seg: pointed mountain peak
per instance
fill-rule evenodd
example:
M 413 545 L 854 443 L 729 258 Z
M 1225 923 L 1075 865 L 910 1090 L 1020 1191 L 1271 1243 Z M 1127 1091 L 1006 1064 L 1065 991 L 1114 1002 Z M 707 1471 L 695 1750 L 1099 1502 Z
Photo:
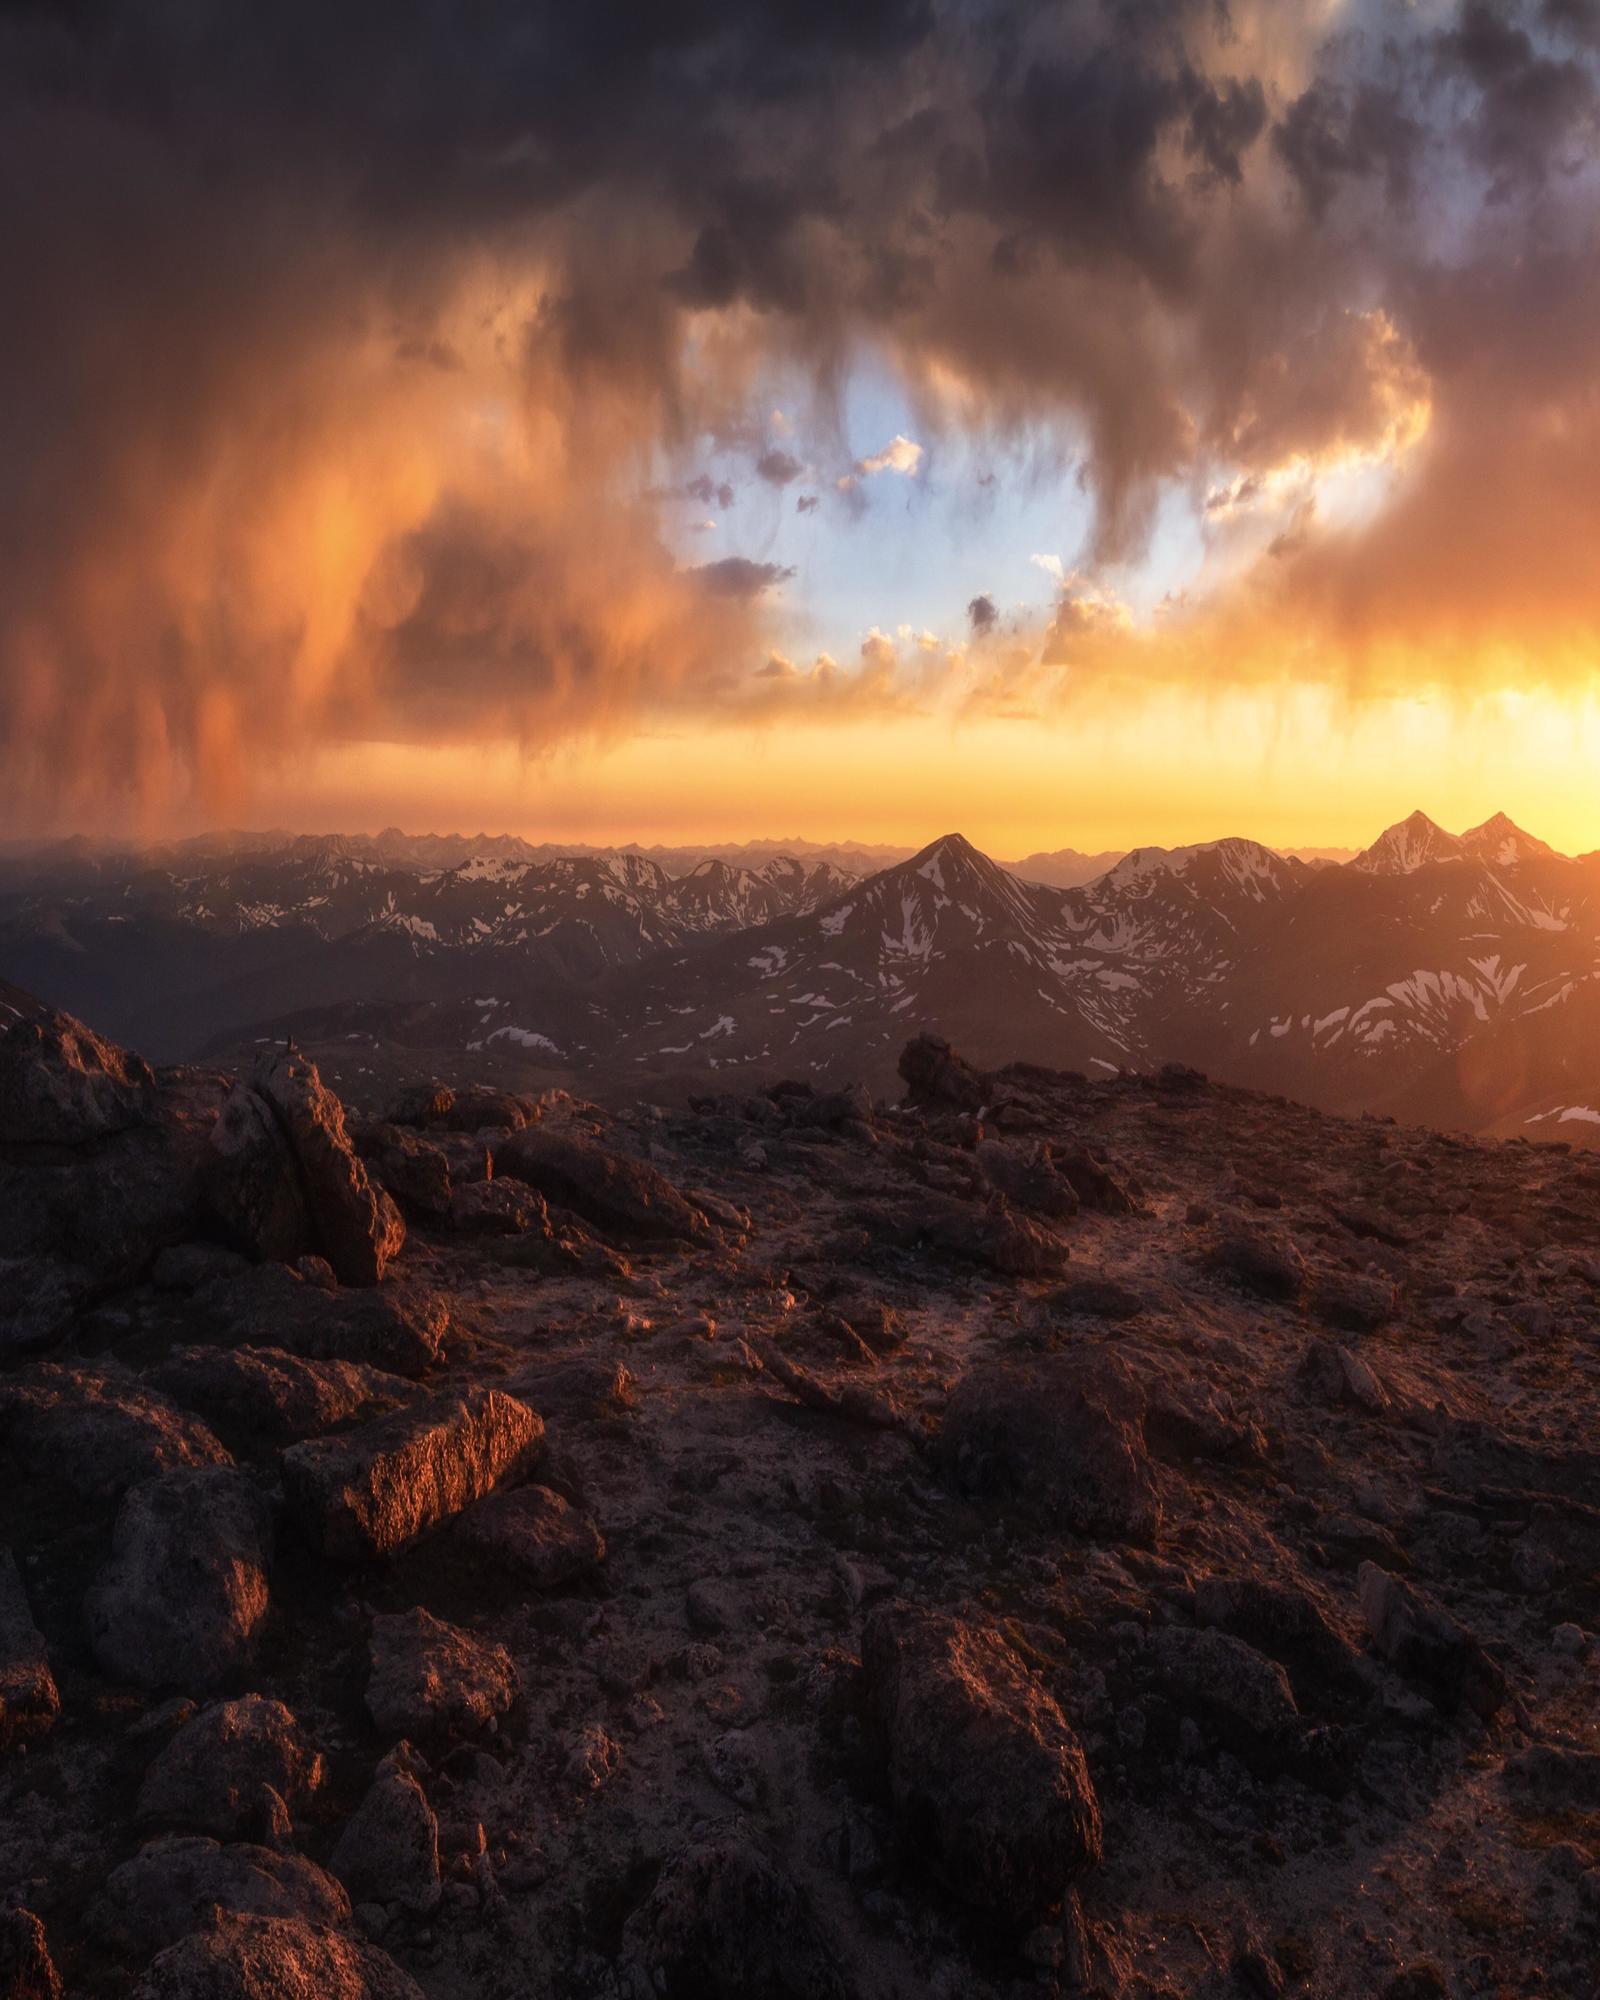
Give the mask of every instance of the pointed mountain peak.
M 1357 872 L 1381 875 L 1405 875 L 1432 863 L 1463 859 L 1466 851 L 1461 841 L 1443 829 L 1424 812 L 1418 809 L 1383 832 L 1375 842 L 1347 865 Z
M 1492 865 L 1508 865 L 1534 858 L 1551 858 L 1557 852 L 1546 843 L 1525 832 L 1503 812 L 1497 812 L 1478 826 L 1468 829 L 1461 837 L 1461 844 L 1473 857 Z

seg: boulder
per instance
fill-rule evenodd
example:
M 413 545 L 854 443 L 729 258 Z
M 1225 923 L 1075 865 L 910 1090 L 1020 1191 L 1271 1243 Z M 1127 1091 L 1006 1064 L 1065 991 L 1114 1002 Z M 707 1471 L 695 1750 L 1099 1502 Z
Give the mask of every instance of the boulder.
M 377 1616 L 372 1623 L 371 1668 L 365 1701 L 376 1726 L 388 1735 L 426 1738 L 485 1730 L 513 1706 L 520 1689 L 516 1670 L 506 1649 L 438 1619 L 422 1608 Z
M 1040 1142 L 1027 1147 L 996 1140 L 984 1140 L 975 1149 L 975 1158 L 991 1186 L 1015 1206 L 1050 1220 L 1066 1220 L 1076 1215 L 1081 1204 L 1073 1185 L 1058 1170 L 1046 1146 Z
M 263 1442 L 275 1445 L 317 1435 L 357 1417 L 369 1417 L 409 1404 L 424 1392 L 399 1376 L 352 1361 L 311 1359 L 276 1348 L 243 1346 L 238 1348 L 186 1347 L 177 1349 L 151 1371 L 151 1379 L 177 1402 L 201 1412 L 227 1436 L 244 1446 Z
M 1358 1408 L 1376 1416 L 1390 1409 L 1391 1397 L 1376 1373 L 1363 1359 L 1341 1344 L 1318 1338 L 1309 1343 L 1299 1365 L 1299 1375 L 1320 1401 L 1331 1405 Z
M 42 1637 L 35 1625 L 21 1574 L 10 1549 L 0 1549 L 0 1751 L 35 1740 L 51 1731 L 60 1710 L 59 1696 Z
M 550 1230 L 546 1199 L 527 1183 L 507 1174 L 490 1179 L 468 1182 L 456 1188 L 449 1208 L 450 1227 L 463 1234 L 494 1235 L 519 1235 L 531 1230 L 545 1235 Z
M 146 1062 L 103 1040 L 70 1015 L 43 1008 L 0 1028 L 0 1133 L 12 1145 L 80 1146 L 150 1122 L 156 1079 Z
M 39 1363 L 0 1385 L 0 1441 L 25 1475 L 66 1488 L 85 1501 L 108 1502 L 133 1483 L 179 1468 L 227 1465 L 229 1454 L 208 1427 L 117 1365 Z
M 316 1791 L 324 1776 L 323 1759 L 305 1737 L 292 1713 L 281 1701 L 254 1694 L 208 1705 L 179 1729 L 148 1768 L 138 1796 L 136 1815 L 142 1823 L 232 1840 L 244 1834 L 260 1838 L 260 1830 Z
M 939 1613 L 892 1604 L 875 1610 L 866 1622 L 862 1651 L 866 1697 L 884 1741 L 892 1801 L 904 1835 L 927 1859 L 951 1894 L 1004 1924 L 1022 1926 L 1055 1903 L 1082 1872 L 1100 1861 L 1102 1836 L 1098 1800 L 1077 1738 L 1057 1705 L 996 1633 Z
M 402 1761 L 392 1756 L 385 1759 L 368 1790 L 344 1826 L 329 1862 L 331 1872 L 342 1882 L 355 1903 L 396 1904 L 418 1916 L 430 1916 L 442 1900 L 437 1819 L 418 1780 Z
M 465 1085 L 451 1094 L 451 1102 L 435 1122 L 446 1130 L 468 1133 L 490 1130 L 520 1131 L 537 1122 L 544 1114 L 540 1099 L 486 1085 Z
M 1225 1744 L 1249 1760 L 1253 1752 L 1279 1750 L 1300 1735 L 1299 1710 L 1284 1669 L 1243 1640 L 1216 1629 L 1195 1630 L 1173 1626 L 1156 1631 L 1150 1644 L 1156 1673 L 1182 1711 L 1206 1720 Z
M 384 1952 L 362 1939 L 292 1918 L 221 1914 L 211 1928 L 191 1934 L 156 1958 L 134 1991 L 133 2000 L 424 2000 L 420 1989 Z
M 1439 1706 L 1451 1714 L 1465 1706 L 1486 1720 L 1496 1714 L 1506 1699 L 1507 1685 L 1504 1673 L 1472 1633 L 1430 1597 L 1370 1561 L 1361 1563 L 1357 1579 L 1362 1614 L 1379 1654 L 1403 1675 L 1421 1682 Z
M 1253 1296 L 1272 1301 L 1291 1301 L 1299 1297 L 1305 1283 L 1305 1263 L 1293 1241 L 1284 1232 L 1240 1221 L 1226 1226 L 1205 1252 L 1206 1266 Z
M 985 1363 L 963 1375 L 949 1399 L 936 1450 L 948 1481 L 963 1494 L 1011 1502 L 1022 1511 L 1078 1534 L 1140 1542 L 1151 1540 L 1160 1524 L 1160 1505 L 1142 1429 L 1142 1396 L 1126 1370 L 1110 1356 L 1063 1353 L 1034 1361 Z
M 202 1202 L 207 1217 L 233 1243 L 250 1256 L 289 1263 L 316 1246 L 317 1236 L 308 1194 L 298 1172 L 293 1147 L 265 1098 L 246 1081 L 238 1082 L 225 1100 L 209 1138 L 206 1170 L 202 1178 Z
M 226 1467 L 176 1471 L 131 1488 L 115 1523 L 112 1554 L 87 1595 L 86 1612 L 91 1646 L 103 1671 L 144 1687 L 203 1688 L 250 1662 L 268 1606 L 267 1570 L 271 1548 L 271 1520 L 266 1502 L 246 1475 Z
M 0 1911 L 0 2000 L 63 2000 L 64 1989 L 50 1953 L 43 1924 L 31 1911 L 18 1907 Z
M 384 1115 L 384 1122 L 399 1127 L 425 1128 L 442 1124 L 452 1111 L 457 1093 L 449 1086 L 436 1081 L 407 1087 L 393 1100 Z
M 899 1248 L 926 1250 L 983 1266 L 1005 1275 L 1033 1278 L 1057 1275 L 1071 1257 L 1069 1247 L 1058 1235 L 1014 1211 L 1001 1195 L 983 1204 L 928 1190 L 912 1201 L 863 1204 L 853 1212 L 854 1220 L 867 1228 L 875 1239 Z
M 496 1153 L 496 1171 L 526 1183 L 549 1202 L 568 1209 L 596 1227 L 628 1237 L 705 1242 L 716 1240 L 717 1232 L 706 1216 L 658 1171 L 647 1163 L 610 1151 L 588 1141 L 532 1127 L 514 1134 Z
M 339 1435 L 290 1446 L 282 1455 L 283 1478 L 290 1504 L 306 1533 L 326 1554 L 347 1562 L 388 1555 L 410 1544 L 492 1490 L 506 1473 L 532 1455 L 543 1439 L 543 1420 L 524 1404 L 496 1389 L 475 1389 L 458 1398 L 441 1398 Z
M 373 1288 L 329 1291 L 280 1264 L 267 1264 L 244 1275 L 206 1288 L 196 1303 L 206 1324 L 234 1343 L 281 1348 L 312 1359 L 349 1362 L 409 1377 L 419 1376 L 437 1361 L 451 1322 L 446 1296 L 430 1287 L 389 1282 Z
M 343 1887 L 305 1857 L 247 1844 L 224 1845 L 205 1837 L 167 1836 L 152 1841 L 110 1873 L 94 1915 L 97 1928 L 127 1949 L 148 1955 L 200 1928 L 214 1910 L 329 1924 L 346 1923 L 352 1911 Z
M 11 1366 L 64 1340 L 93 1292 L 93 1281 L 85 1270 L 53 1257 L 36 1255 L 21 1257 L 0 1257 L 0 1368 Z
M 1118 1322 L 1138 1317 L 1146 1308 L 1144 1298 L 1135 1290 L 1101 1274 L 1085 1273 L 1054 1290 L 1043 1303 L 1054 1314 L 1099 1319 Z
M 1328 1327 L 1345 1332 L 1367 1333 L 1376 1331 L 1391 1319 L 1396 1307 L 1396 1287 L 1392 1281 L 1360 1274 L 1326 1270 L 1313 1279 L 1308 1302 L 1312 1314 Z
M 355 1146 L 367 1168 L 410 1220 L 435 1220 L 448 1214 L 452 1199 L 450 1160 L 442 1149 L 411 1128 L 390 1122 L 360 1127 L 354 1135 Z
M 314 1063 L 289 1049 L 263 1054 L 247 1084 L 239 1084 L 224 1107 L 212 1135 L 206 1191 L 213 1212 L 243 1249 L 258 1257 L 289 1261 L 313 1249 L 326 1256 L 342 1284 L 374 1285 L 404 1242 L 404 1222 L 390 1197 L 372 1184 L 350 1141 L 340 1100 L 322 1084 Z
M 1057 1170 L 1073 1189 L 1082 1208 L 1110 1214 L 1132 1214 L 1138 1211 L 1138 1200 L 1124 1173 L 1094 1155 L 1081 1143 L 1050 1148 Z
M 489 1495 L 462 1512 L 454 1532 L 459 1545 L 470 1556 L 537 1589 L 554 1589 L 578 1580 L 596 1569 L 605 1557 L 605 1541 L 593 1520 L 551 1489 L 535 1484 Z
M 977 1111 L 993 1099 L 994 1079 L 979 1072 L 954 1051 L 947 1040 L 925 1032 L 907 1043 L 898 1059 L 897 1072 L 906 1085 L 907 1100 L 913 1105 L 951 1107 L 966 1111 Z
M 669 2000 L 825 2000 L 849 2000 L 850 1990 L 829 1943 L 796 1883 L 770 1857 L 750 1827 L 738 1819 L 700 1832 L 665 1862 L 646 1901 L 630 1916 L 623 1935 L 623 1961 L 637 1979 L 633 1990 Z
M 1362 1689 L 1354 1650 L 1306 1591 L 1292 1585 L 1243 1576 L 1211 1576 L 1198 1580 L 1193 1594 L 1196 1622 L 1246 1641 L 1287 1669 L 1298 1700 L 1305 1701 L 1305 1690 L 1322 1685 L 1351 1695 Z

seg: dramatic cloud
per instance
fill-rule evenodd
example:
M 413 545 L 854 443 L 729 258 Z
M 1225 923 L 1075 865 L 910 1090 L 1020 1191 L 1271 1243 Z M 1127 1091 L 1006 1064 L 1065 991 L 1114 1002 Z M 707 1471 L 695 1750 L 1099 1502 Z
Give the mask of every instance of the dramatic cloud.
M 1592 552 L 1600 522 L 1599 12 L 1586 0 L 1483 0 L 1418 8 L 1371 0 L 858 1 L 753 8 L 727 0 L 347 10 L 108 0 L 96 7 L 7 9 L 0 28 L 0 810 L 21 826 L 125 798 L 153 813 L 193 792 L 211 801 L 316 742 L 551 742 L 624 731 L 659 710 L 741 716 L 793 596 L 784 542 L 696 567 L 687 540 L 737 500 L 721 470 L 743 464 L 776 490 L 825 464 L 857 511 L 869 480 L 962 463 L 945 439 L 1062 482 L 1087 528 L 1061 531 L 1057 599 L 1032 634 L 1002 632 L 989 596 L 971 598 L 972 673 L 1022 711 L 1089 673 L 1248 680 L 1286 672 L 1363 687 L 1585 681 L 1600 653 Z M 1188 601 L 1151 615 L 1127 611 L 1157 523 L 1182 511 L 1206 557 Z M 843 417 L 857 367 L 897 383 L 908 430 L 862 458 Z M 912 686 L 922 649 L 893 643 L 845 677 L 861 703 Z M 838 683 L 797 670 L 819 712 Z

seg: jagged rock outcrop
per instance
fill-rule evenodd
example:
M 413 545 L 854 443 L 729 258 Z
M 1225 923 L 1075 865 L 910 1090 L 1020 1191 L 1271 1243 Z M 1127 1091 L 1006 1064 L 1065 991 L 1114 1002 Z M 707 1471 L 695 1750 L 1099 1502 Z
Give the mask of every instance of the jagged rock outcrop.
M 311 1251 L 325 1255 L 342 1284 L 374 1285 L 405 1240 L 405 1223 L 390 1197 L 371 1182 L 349 1139 L 341 1103 L 322 1083 L 315 1065 L 290 1050 L 268 1053 L 259 1060 L 249 1082 L 236 1085 L 214 1127 L 203 1187 L 210 1214 L 240 1247 L 257 1257 L 288 1262 Z
M 246 1346 L 229 1349 L 195 1346 L 177 1348 L 151 1371 L 151 1379 L 178 1404 L 199 1412 L 242 1449 L 260 1442 L 279 1444 L 315 1436 L 359 1416 L 371 1416 L 407 1405 L 423 1393 L 414 1383 L 366 1364 L 343 1360 L 316 1360 L 270 1347 Z

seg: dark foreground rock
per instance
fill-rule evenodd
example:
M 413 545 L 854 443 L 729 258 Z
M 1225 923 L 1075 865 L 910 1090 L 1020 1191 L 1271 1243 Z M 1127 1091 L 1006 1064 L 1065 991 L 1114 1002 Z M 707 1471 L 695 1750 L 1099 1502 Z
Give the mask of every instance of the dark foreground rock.
M 494 1494 L 474 1504 L 461 1515 L 455 1537 L 465 1554 L 536 1589 L 555 1589 L 589 1574 L 605 1559 L 605 1542 L 592 1519 L 546 1486 L 532 1485 Z
M 623 1937 L 623 1957 L 631 1976 L 629 1993 L 643 2000 L 747 2000 L 758 1993 L 774 2000 L 855 2000 L 824 1935 L 793 1880 L 767 1855 L 751 1828 L 735 1821 L 706 1832 L 668 1858 L 647 1901 L 629 1919 Z
M 951 1483 L 964 1494 L 1011 1503 L 1082 1535 L 1108 1534 L 1136 1541 L 1148 1540 L 1159 1524 L 1161 1510 L 1142 1430 L 1142 1396 L 1120 1365 L 1107 1357 L 1066 1354 L 1027 1363 L 997 1363 L 973 1369 L 957 1384 L 948 1404 L 938 1442 L 939 1458 Z
M 150 1765 L 139 1791 L 136 1811 L 140 1822 L 224 1839 L 261 1837 L 266 1829 L 276 1827 L 321 1785 L 324 1762 L 284 1703 L 257 1694 L 211 1704 L 182 1726 Z
M 375 1725 L 388 1736 L 428 1738 L 452 1733 L 469 1733 L 489 1728 L 514 1705 L 519 1689 L 518 1674 L 506 1650 L 418 1609 L 379 1617 L 373 1622 L 366 1704 Z
M 109 1875 L 99 1915 L 100 1927 L 111 1937 L 146 1956 L 201 1927 L 214 1910 L 327 1924 L 345 1923 L 350 1916 L 350 1903 L 341 1885 L 305 1857 L 249 1844 L 224 1845 L 204 1837 L 170 1836 L 152 1841 Z
M 268 1505 L 248 1476 L 228 1468 L 174 1472 L 131 1488 L 117 1517 L 111 1557 L 87 1595 L 85 1613 L 91 1646 L 102 1668 L 115 1678 L 145 1687 L 205 1688 L 251 1661 L 268 1606 L 267 1569 L 271 1558 L 272 1528 Z
M 35 1625 L 23 1580 L 11 1551 L 0 1548 L 0 1752 L 48 1733 L 61 1709 L 59 1695 L 41 1635 Z
M 17 1908 L 0 1912 L 0 1995 L 6 2000 L 62 2000 L 64 1990 L 48 1946 L 45 1930 L 41 1920 L 29 1910 Z
M 903 1835 L 927 1859 L 951 1893 L 1001 1923 L 1022 1924 L 1057 1902 L 1077 1877 L 1100 1860 L 1102 1839 L 1099 1806 L 1081 1746 L 1058 1707 L 996 1633 L 935 1613 L 885 1605 L 867 1620 L 862 1648 L 867 1699 L 882 1733 L 893 1800 Z
M 535 1127 L 517 1133 L 496 1151 L 496 1172 L 523 1181 L 551 1203 L 567 1209 L 598 1228 L 627 1237 L 709 1242 L 718 1234 L 708 1220 L 661 1172 L 642 1161 L 617 1154 L 585 1141 Z
M 190 1936 L 158 1955 L 137 1987 L 133 2000 L 424 2000 L 420 1988 L 377 1946 L 318 1924 L 293 1919 L 223 1914 L 207 1929 Z

